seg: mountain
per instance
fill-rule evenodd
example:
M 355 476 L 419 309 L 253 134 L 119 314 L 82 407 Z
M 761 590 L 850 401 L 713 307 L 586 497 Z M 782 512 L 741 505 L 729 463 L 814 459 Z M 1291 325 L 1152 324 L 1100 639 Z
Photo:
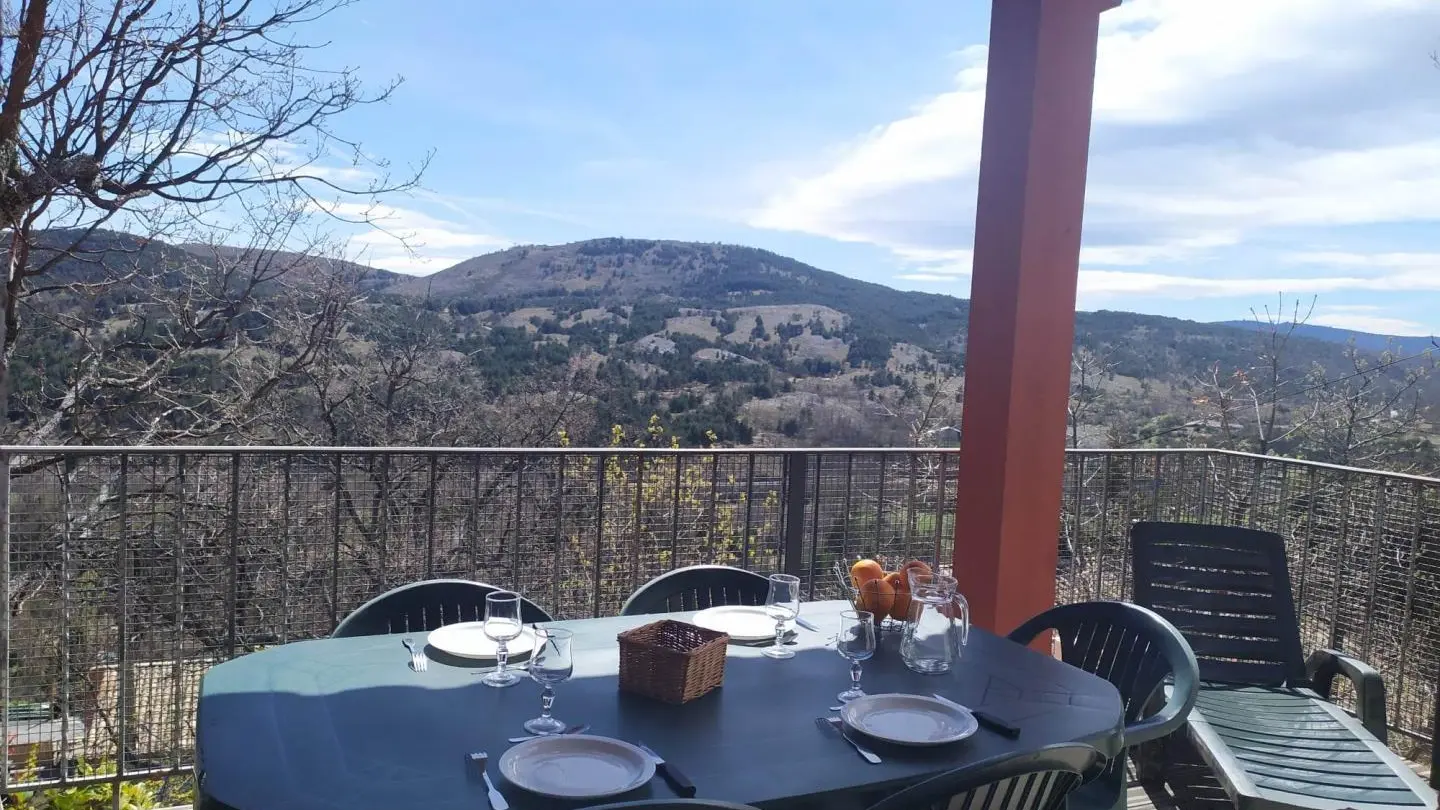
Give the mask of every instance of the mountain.
M 404 276 L 345 262 L 297 260 L 302 278 L 337 274 L 361 286 L 365 300 L 350 310 L 342 341 L 346 359 L 326 366 L 347 387 L 398 369 L 425 369 L 448 387 L 428 393 L 433 398 L 499 403 L 521 392 L 571 390 L 580 374 L 592 422 L 569 432 L 576 443 L 609 442 L 609 425 L 623 425 L 634 437 L 656 415 L 687 444 L 703 443 L 711 433 L 721 441 L 863 446 L 908 443 L 922 430 L 947 430 L 957 424 L 970 302 L 945 295 L 901 291 L 832 273 L 768 251 L 743 246 L 609 237 L 555 246 L 522 246 L 469 259 L 427 277 Z M 1234 380 L 1259 365 L 1260 337 L 1249 323 L 1210 324 L 1125 312 L 1077 312 L 1075 342 L 1098 358 L 1098 376 L 1085 384 L 1103 395 L 1104 407 L 1090 412 L 1091 441 L 1120 442 L 1166 420 L 1186 422 L 1208 395 L 1205 380 Z M 57 278 L 79 282 L 118 278 L 115 267 L 142 265 L 162 289 L 173 267 L 217 269 L 242 256 L 232 249 L 147 242 L 125 234 L 99 233 L 86 240 L 86 261 L 62 260 Z M 96 335 L 123 335 L 166 316 L 145 298 L 113 285 L 100 297 L 68 291 L 42 295 L 34 305 L 73 317 L 98 318 Z M 38 404 L 23 412 L 33 419 L 46 409 L 39 385 L 60 391 L 78 343 L 64 332 L 18 351 L 17 393 Z M 1316 327 L 1291 340 L 1285 361 L 1293 380 L 1319 369 L 1332 378 L 1347 373 L 1345 350 L 1325 328 Z M 430 443 L 478 441 L 415 422 L 414 433 Z M 223 378 L 204 356 L 179 364 L 176 373 Z M 299 389 L 290 392 L 295 422 L 303 423 L 318 407 Z M 265 335 L 267 292 L 262 289 L 246 336 Z M 385 443 L 394 437 L 366 433 L 361 443 Z M 294 255 L 277 253 L 261 257 L 296 263 Z M 353 424 L 376 424 L 376 414 L 366 414 Z M 411 414 L 423 412 L 423 398 L 410 406 Z M 54 233 L 58 245 L 76 234 Z M 450 415 L 451 427 L 468 421 Z
M 1353 341 L 1358 348 L 1377 353 L 1389 350 L 1403 356 L 1413 356 L 1435 348 L 1434 338 L 1426 337 L 1385 335 L 1311 324 L 1299 324 L 1295 330 L 1295 336 L 1331 343 L 1345 344 Z M 1218 325 L 1254 330 L 1256 325 L 1255 321 L 1225 321 Z
M 578 311 L 584 308 L 639 305 L 674 316 L 680 309 L 748 313 L 755 307 L 812 304 L 844 315 L 847 348 L 859 342 L 889 346 L 903 342 L 958 362 L 963 355 L 970 301 L 940 294 L 907 292 L 829 272 L 768 251 L 733 245 L 610 238 L 553 246 L 524 246 L 476 257 L 426 277 L 406 278 L 384 288 L 384 295 L 468 314 L 483 313 L 499 316 L 526 310 L 524 321 L 550 310 Z M 1213 362 L 1238 369 L 1253 361 L 1256 339 L 1253 323 L 1211 324 L 1133 313 L 1101 311 L 1077 313 L 1077 343 L 1095 349 L 1109 346 L 1119 373 L 1139 378 L 1187 377 L 1202 373 Z M 1304 336 L 1293 345 L 1303 367 L 1315 363 L 1339 369 L 1341 356 L 1327 340 Z M 686 331 L 687 323 L 671 321 L 655 332 Z M 883 349 L 873 345 L 861 353 L 885 355 Z
M 765 250 L 733 245 L 617 238 L 607 238 L 556 246 L 524 246 L 473 258 L 429 276 L 407 279 L 388 288 L 387 293 L 412 299 L 428 299 L 461 309 L 482 310 L 542 306 L 549 302 L 586 301 L 598 306 L 639 303 L 670 304 L 717 310 L 768 305 L 820 304 L 849 315 L 860 332 L 879 332 L 898 340 L 922 343 L 936 348 L 961 345 L 968 322 L 969 301 L 943 295 L 901 291 L 822 270 Z
M 363 290 L 372 291 L 383 290 L 409 277 L 401 274 L 345 260 L 326 257 L 320 257 L 279 250 L 250 250 L 229 246 L 181 244 L 179 248 L 200 260 L 218 264 L 224 262 L 256 262 L 269 263 L 276 267 L 286 268 L 287 274 L 295 272 L 308 276 L 314 274 L 334 275 L 339 274 L 356 280 L 357 285 Z

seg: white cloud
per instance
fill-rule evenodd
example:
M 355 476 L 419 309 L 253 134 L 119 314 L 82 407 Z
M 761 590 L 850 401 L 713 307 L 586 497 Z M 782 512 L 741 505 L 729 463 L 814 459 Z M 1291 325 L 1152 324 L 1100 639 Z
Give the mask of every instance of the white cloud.
M 1440 221 L 1440 115 L 1433 103 L 1440 77 L 1429 57 L 1440 34 L 1440 5 L 1430 0 L 1131 0 L 1102 16 L 1084 253 L 1086 266 L 1155 268 L 1141 273 L 1088 270 L 1081 279 L 1082 295 L 1209 296 L 1317 292 L 1362 288 L 1440 290 L 1427 274 L 1440 254 L 1308 254 L 1284 258 L 1320 275 L 1276 273 L 1274 278 L 1217 280 L 1184 263 L 1225 250 L 1284 247 L 1287 233 L 1297 229 Z M 949 275 L 915 254 L 964 251 L 971 248 L 985 78 L 985 49 L 977 46 L 965 50 L 953 90 L 917 104 L 909 115 L 872 129 L 841 149 L 828 168 L 780 183 L 750 218 L 751 225 L 876 244 L 893 250 L 906 278 Z M 1353 270 L 1335 279 L 1336 268 Z
M 1107 122 L 1167 124 L 1198 121 L 1215 114 L 1245 108 L 1289 92 L 1296 74 L 1301 71 L 1311 80 L 1324 80 L 1385 64 L 1384 42 L 1395 39 L 1394 26 L 1427 12 L 1428 0 L 1270 0 L 1259 4 L 1249 0 L 1132 0 L 1101 16 L 1102 37 L 1098 60 L 1095 105 L 1096 120 Z M 1367 43 L 1366 33 L 1378 33 Z
M 976 45 L 961 54 L 965 65 L 956 77 L 957 89 L 933 98 L 916 109 L 912 115 L 878 128 L 860 139 L 833 168 L 816 176 L 799 179 L 766 203 L 751 219 L 755 227 L 816 233 L 845 241 L 883 241 L 866 223 L 875 214 L 854 211 L 855 204 L 890 192 L 942 178 L 954 178 L 973 174 L 978 165 L 984 94 L 986 47 Z
M 345 151 L 332 144 L 313 144 L 279 138 L 269 139 L 258 145 L 245 145 L 256 138 L 258 134 L 229 129 L 221 131 L 199 132 L 176 148 L 176 160 L 183 162 L 196 162 L 242 146 L 241 154 L 249 153 L 244 163 L 255 175 L 260 177 L 295 176 L 311 178 L 343 188 L 361 192 L 373 187 L 382 180 L 381 162 L 360 151 Z M 167 130 L 140 130 L 136 144 L 145 154 L 165 147 L 170 135 Z
M 966 249 L 942 250 L 919 248 L 899 248 L 894 251 L 897 257 L 908 270 L 897 278 L 912 281 L 954 281 L 968 278 L 972 271 L 973 263 L 973 251 Z
M 358 224 L 349 238 L 349 245 L 356 261 L 392 271 L 420 275 L 438 271 L 469 258 L 513 246 L 515 241 L 500 236 L 484 232 L 466 224 L 436 217 L 419 210 L 388 205 L 352 203 L 331 203 L 325 208 L 345 220 L 373 223 L 372 227 Z
M 1330 304 L 1321 307 L 1319 312 L 1311 314 L 1308 323 L 1355 331 L 1404 336 L 1430 336 L 1435 333 L 1433 329 L 1420 322 L 1384 314 L 1387 308 L 1372 304 Z
M 1080 271 L 1079 292 L 1081 297 L 1128 295 L 1143 295 L 1173 298 L 1221 298 L 1225 297 L 1285 294 L 1289 295 L 1331 292 L 1368 286 L 1369 280 L 1351 277 L 1312 278 L 1308 277 L 1242 278 L 1219 279 L 1208 277 L 1089 269 Z
M 1078 290 L 1079 305 L 1083 308 L 1094 308 L 1113 298 L 1140 296 L 1175 299 L 1220 298 L 1268 296 L 1283 294 L 1287 296 L 1305 296 L 1352 291 L 1378 291 L 1418 289 L 1440 291 L 1440 278 L 1404 273 L 1376 276 L 1305 276 L 1218 278 L 1204 276 L 1082 268 L 1079 273 Z M 969 274 L 917 270 L 896 275 L 899 280 L 924 283 L 969 284 Z M 1343 306 L 1330 306 L 1325 308 L 1340 313 Z M 963 289 L 946 292 L 964 293 Z
M 1326 312 L 1337 313 L 1363 313 L 1378 312 L 1383 309 L 1377 305 L 1365 304 L 1347 304 L 1343 305 L 1328 305 L 1324 308 Z
M 1125 271 L 1081 269 L 1079 279 L 1079 296 L 1148 296 L 1180 299 L 1201 298 L 1253 297 L 1263 295 L 1307 296 L 1349 292 L 1440 292 L 1440 275 L 1424 271 L 1407 271 L 1370 275 L 1299 275 L 1280 277 L 1218 277 Z
M 1316 315 L 1311 318 L 1309 323 L 1355 331 L 1400 336 L 1429 336 L 1434 333 L 1422 324 L 1401 318 L 1337 312 Z
M 1440 270 L 1440 253 L 1416 252 L 1365 253 L 1336 251 L 1323 251 L 1319 252 L 1298 252 L 1289 254 L 1284 257 L 1287 262 L 1299 264 L 1324 265 L 1352 268 L 1375 269 Z
M 1117 266 L 1144 265 L 1163 260 L 1177 260 L 1201 253 L 1212 248 L 1230 246 L 1240 241 L 1238 235 L 1231 233 L 1216 232 L 1191 238 L 1176 239 L 1167 244 L 1153 245 L 1128 245 L 1084 246 L 1081 251 L 1080 260 L 1084 264 Z

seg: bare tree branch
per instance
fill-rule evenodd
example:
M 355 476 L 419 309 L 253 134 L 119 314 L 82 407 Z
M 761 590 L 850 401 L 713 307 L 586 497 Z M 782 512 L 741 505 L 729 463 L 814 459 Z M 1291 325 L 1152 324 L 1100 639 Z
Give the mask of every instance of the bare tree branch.
M 306 64 L 307 52 L 322 43 L 306 42 L 304 31 L 349 0 L 213 0 L 201 3 L 161 3 L 156 0 L 118 0 L 52 5 L 43 0 L 27 0 L 22 9 L 0 109 L 0 226 L 10 231 L 6 283 L 0 290 L 0 391 L 8 384 L 26 300 L 37 294 L 97 295 L 139 278 L 117 272 L 126 254 L 141 259 L 141 247 L 110 244 L 119 257 L 87 255 L 102 226 L 112 221 L 154 239 L 246 243 L 246 226 L 279 224 L 254 216 L 255 201 L 287 200 L 291 231 L 304 218 L 340 212 L 339 200 L 350 196 L 372 204 L 377 195 L 414 186 L 420 170 L 392 178 L 387 162 L 368 155 L 358 142 L 339 135 L 332 124 L 347 111 L 388 98 L 397 81 L 367 91 L 351 69 L 325 70 Z M 242 280 L 237 269 L 214 279 L 227 292 L 214 307 L 179 325 L 179 335 L 144 335 L 125 347 L 138 352 L 145 342 L 167 341 L 167 352 L 183 346 L 240 352 L 232 322 L 255 295 L 280 283 L 286 267 L 273 265 Z M 57 269 L 84 261 L 107 266 L 101 278 L 51 278 Z M 95 349 L 94 329 L 75 321 L 65 326 L 82 348 Z M 168 288 L 151 277 L 151 301 L 126 304 L 154 308 Z M 305 250 L 302 242 L 268 244 L 271 252 Z M 83 389 L 97 380 L 79 368 L 71 381 Z M 193 407 L 177 403 L 168 417 L 199 416 Z M 164 362 L 131 373 L 156 375 Z M 275 390 L 274 386 L 256 385 L 256 394 Z M 56 243 L 62 228 L 70 244 Z M 146 377 L 149 392 L 160 379 Z M 121 376 L 99 382 L 116 385 Z M 335 167 L 346 156 L 350 166 Z

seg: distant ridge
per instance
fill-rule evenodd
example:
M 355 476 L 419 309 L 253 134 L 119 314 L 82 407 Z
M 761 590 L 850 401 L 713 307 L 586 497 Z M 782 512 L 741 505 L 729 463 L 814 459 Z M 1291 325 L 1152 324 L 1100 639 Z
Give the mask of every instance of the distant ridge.
M 1295 331 L 1295 336 L 1327 342 L 1344 344 L 1353 341 L 1358 348 L 1372 352 L 1393 351 L 1405 356 L 1418 354 L 1436 348 L 1435 337 L 1403 336 L 1386 335 L 1312 324 L 1300 324 Z M 1255 330 L 1257 325 L 1255 321 L 1222 321 L 1216 325 Z

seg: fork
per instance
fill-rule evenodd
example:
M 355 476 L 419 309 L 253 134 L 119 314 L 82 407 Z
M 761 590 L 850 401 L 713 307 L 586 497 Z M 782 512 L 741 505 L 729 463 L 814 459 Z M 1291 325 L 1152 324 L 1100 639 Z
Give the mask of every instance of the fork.
M 837 718 L 816 718 L 816 725 L 823 731 L 836 733 L 847 742 L 868 762 L 872 764 L 881 764 L 881 758 L 872 751 L 853 739 L 845 732 L 842 722 Z
M 470 754 L 470 758 L 479 768 L 487 789 L 488 799 L 492 810 L 509 810 L 509 806 L 503 795 L 496 789 L 488 774 L 487 766 L 488 760 L 488 753 L 483 751 Z
M 411 659 L 410 664 L 412 669 L 417 672 L 423 672 L 427 670 L 428 666 L 428 659 L 423 652 L 415 647 L 412 639 L 406 638 L 401 642 L 409 651 L 411 655 Z

